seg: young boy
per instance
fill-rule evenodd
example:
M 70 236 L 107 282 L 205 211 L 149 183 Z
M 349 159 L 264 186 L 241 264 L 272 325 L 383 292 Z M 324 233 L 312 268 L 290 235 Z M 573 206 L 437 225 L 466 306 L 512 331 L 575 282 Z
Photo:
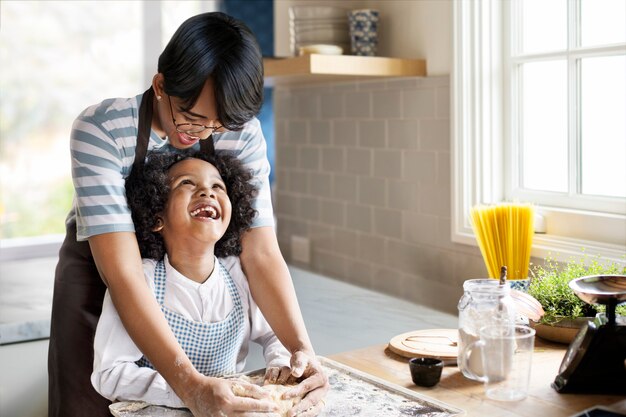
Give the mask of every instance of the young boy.
M 178 341 L 198 371 L 209 376 L 218 377 L 243 371 L 250 341 L 262 344 L 270 380 L 285 380 L 290 373 L 289 364 L 290 355 L 275 336 L 253 299 L 237 257 L 241 251 L 241 235 L 248 229 L 255 215 L 252 203 L 256 191 L 249 181 L 251 177 L 236 158 L 225 155 L 215 156 L 196 153 L 190 155 L 151 154 L 143 169 L 132 172 L 126 183 L 126 194 L 132 214 L 144 267 L 145 277 Z M 95 358 L 91 380 L 95 390 L 110 400 L 139 400 L 172 407 L 184 407 L 183 403 L 127 334 L 107 291 L 94 342 Z M 264 400 L 268 396 L 254 385 L 239 381 L 234 388 L 229 380 L 219 380 L 224 392 L 247 391 L 242 395 Z

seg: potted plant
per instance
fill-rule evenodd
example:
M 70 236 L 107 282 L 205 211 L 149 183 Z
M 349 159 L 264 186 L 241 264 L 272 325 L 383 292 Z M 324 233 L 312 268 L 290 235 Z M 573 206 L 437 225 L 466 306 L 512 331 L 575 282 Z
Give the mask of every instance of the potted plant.
M 568 284 L 572 279 L 592 275 L 626 275 L 626 266 L 613 262 L 602 262 L 600 257 L 590 260 L 584 255 L 578 258 L 571 258 L 568 262 L 561 264 L 551 258 L 547 258 L 544 265 L 531 265 L 530 270 L 531 276 L 528 293 L 539 301 L 545 312 L 539 323 L 531 322 L 531 326 L 535 328 L 539 337 L 562 343 L 570 343 L 580 328 L 588 321 L 593 319 L 597 313 L 605 311 L 603 305 L 590 305 L 579 299 L 570 288 Z M 626 316 L 626 305 L 617 306 L 617 315 Z

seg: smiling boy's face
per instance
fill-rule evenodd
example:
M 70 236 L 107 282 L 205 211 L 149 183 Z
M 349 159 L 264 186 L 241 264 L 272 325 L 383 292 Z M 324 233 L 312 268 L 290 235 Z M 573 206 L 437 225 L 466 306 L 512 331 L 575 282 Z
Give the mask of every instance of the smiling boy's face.
M 166 207 L 161 216 L 163 226 L 160 232 L 163 236 L 168 254 L 172 249 L 190 251 L 206 251 L 208 244 L 212 248 L 227 230 L 231 217 L 232 208 L 225 184 L 216 168 L 211 164 L 201 159 L 189 158 L 174 164 L 168 171 L 168 179 L 170 190 Z

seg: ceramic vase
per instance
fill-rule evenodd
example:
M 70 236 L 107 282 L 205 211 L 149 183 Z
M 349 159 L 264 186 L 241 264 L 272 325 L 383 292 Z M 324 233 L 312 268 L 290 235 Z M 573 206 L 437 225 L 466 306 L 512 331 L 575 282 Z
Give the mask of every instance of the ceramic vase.
M 377 52 L 378 38 L 379 14 L 378 10 L 368 9 L 359 9 L 348 12 L 348 16 L 352 54 L 362 56 L 375 56 Z

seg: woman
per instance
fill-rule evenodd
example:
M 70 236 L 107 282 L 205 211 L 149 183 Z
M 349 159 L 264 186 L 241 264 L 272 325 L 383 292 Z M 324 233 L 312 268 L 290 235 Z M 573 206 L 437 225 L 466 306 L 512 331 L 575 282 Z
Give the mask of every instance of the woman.
M 177 342 L 143 278 L 142 264 L 130 213 L 124 195 L 124 181 L 132 169 L 141 169 L 147 152 L 173 152 L 199 147 L 208 152 L 229 150 L 254 174 L 254 186 L 260 190 L 254 206 L 259 214 L 242 240 L 241 266 L 248 279 L 253 297 L 281 342 L 291 353 L 292 376 L 306 378 L 292 393 L 295 397 L 307 392 L 297 411 L 304 411 L 321 402 L 328 388 L 328 382 L 317 362 L 301 316 L 287 267 L 280 252 L 274 231 L 268 178 L 269 170 L 264 141 L 256 115 L 261 105 L 263 81 L 262 59 L 254 37 L 244 24 L 221 13 L 206 13 L 187 19 L 176 32 L 159 58 L 158 69 L 151 86 L 143 95 L 127 99 L 111 99 L 86 109 L 74 123 L 71 139 L 72 171 L 76 197 L 67 221 L 67 232 L 56 271 L 49 354 L 49 416 L 108 416 L 108 402 L 94 391 L 89 382 L 93 361 L 93 337 L 107 286 L 126 329 L 136 344 L 196 417 L 210 416 L 210 405 L 223 400 L 225 386 L 197 372 Z M 240 397 L 251 412 L 258 406 L 258 401 Z

